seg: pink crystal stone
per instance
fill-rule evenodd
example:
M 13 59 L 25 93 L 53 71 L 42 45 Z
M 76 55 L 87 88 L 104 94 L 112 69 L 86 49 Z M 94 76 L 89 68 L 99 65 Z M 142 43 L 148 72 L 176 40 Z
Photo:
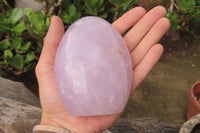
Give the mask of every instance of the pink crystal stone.
M 85 17 L 75 22 L 75 23 L 70 26 L 64 35 L 57 51 L 55 62 L 55 76 L 57 85 L 61 98 L 66 109 L 69 114 L 73 116 L 82 116 L 103 115 L 119 113 L 123 111 L 129 98 L 132 78 L 132 66 L 129 52 L 123 39 L 119 33 L 106 21 L 100 18 L 96 17 Z

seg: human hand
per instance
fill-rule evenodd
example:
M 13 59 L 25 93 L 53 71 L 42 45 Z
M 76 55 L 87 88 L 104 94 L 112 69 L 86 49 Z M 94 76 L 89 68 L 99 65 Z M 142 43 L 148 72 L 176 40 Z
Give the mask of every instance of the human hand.
M 88 133 L 101 132 L 105 130 L 110 126 L 116 121 L 120 114 L 105 115 L 99 116 L 79 116 L 81 117 L 70 116 L 67 112 L 60 98 L 56 84 L 54 74 L 54 62 L 57 49 L 61 39 L 64 33 L 64 27 L 62 22 L 59 17 L 52 17 L 51 24 L 49 30 L 45 38 L 42 53 L 36 68 L 36 73 L 39 85 L 40 100 L 42 107 L 42 116 L 40 124 L 45 125 L 50 125 L 64 128 L 76 133 Z M 137 7 L 126 13 L 112 24 L 118 31 L 123 37 L 131 54 L 133 67 L 133 75 L 131 95 L 135 89 L 144 79 L 162 55 L 163 51 L 163 47 L 157 43 L 168 29 L 170 24 L 168 20 L 164 17 L 166 14 L 166 10 L 162 7 L 157 7 L 146 13 L 144 9 L 140 7 Z

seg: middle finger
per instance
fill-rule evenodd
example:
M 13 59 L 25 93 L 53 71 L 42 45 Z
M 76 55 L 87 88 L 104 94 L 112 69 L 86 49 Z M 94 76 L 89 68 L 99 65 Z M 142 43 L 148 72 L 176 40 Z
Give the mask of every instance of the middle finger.
M 151 10 L 142 18 L 141 19 L 136 25 L 134 25 L 132 29 L 130 29 L 126 35 L 125 33 L 124 39 L 130 52 L 133 51 L 133 50 L 137 45 L 143 38 L 146 34 L 152 27 L 160 18 L 165 16 L 166 14 L 166 9 L 164 7 L 160 6 L 159 6 L 157 7 L 156 7 Z

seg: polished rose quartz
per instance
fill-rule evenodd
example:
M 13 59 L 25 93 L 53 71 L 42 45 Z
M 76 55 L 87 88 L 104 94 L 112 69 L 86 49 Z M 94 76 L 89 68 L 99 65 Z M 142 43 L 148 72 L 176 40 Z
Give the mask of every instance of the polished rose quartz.
M 55 75 L 56 81 L 60 96 L 67 111 L 70 115 L 75 116 L 80 116 L 103 115 L 119 113 L 123 111 L 129 98 L 132 78 L 132 68 L 130 56 L 129 52 L 123 39 L 119 33 L 106 21 L 100 18 L 96 17 L 85 17 L 75 22 L 75 23 L 70 26 L 64 35 L 60 44 L 57 51 L 55 62 Z

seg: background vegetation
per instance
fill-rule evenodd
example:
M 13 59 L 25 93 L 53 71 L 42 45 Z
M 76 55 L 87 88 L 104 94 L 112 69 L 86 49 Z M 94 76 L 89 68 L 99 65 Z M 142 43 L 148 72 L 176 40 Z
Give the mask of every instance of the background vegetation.
M 171 22 L 171 29 L 176 30 L 180 30 L 185 31 L 189 33 L 195 37 L 199 29 L 200 25 L 200 1 L 198 0 L 181 0 L 177 3 L 173 1 L 172 2 L 170 8 L 168 8 L 168 12 L 167 16 Z
M 128 10 L 138 5 L 137 0 L 51 0 L 39 1 L 44 3 L 45 7 L 44 11 L 34 11 L 30 8 L 26 8 L 23 10 L 19 8 L 14 8 L 14 2 L 10 0 L 0 0 L 0 69 L 6 72 L 11 72 L 17 75 L 22 74 L 30 70 L 34 69 L 40 55 L 41 50 L 43 45 L 43 40 L 45 36 L 49 26 L 52 15 L 57 15 L 61 17 L 65 25 L 66 29 L 75 21 L 84 16 L 92 15 L 94 16 L 98 16 L 107 20 L 111 23 L 119 17 Z M 167 16 L 171 22 L 171 29 L 176 30 L 190 34 L 195 37 L 198 35 L 197 33 L 200 28 L 200 0 L 176 0 L 178 1 L 170 0 L 169 4 Z

